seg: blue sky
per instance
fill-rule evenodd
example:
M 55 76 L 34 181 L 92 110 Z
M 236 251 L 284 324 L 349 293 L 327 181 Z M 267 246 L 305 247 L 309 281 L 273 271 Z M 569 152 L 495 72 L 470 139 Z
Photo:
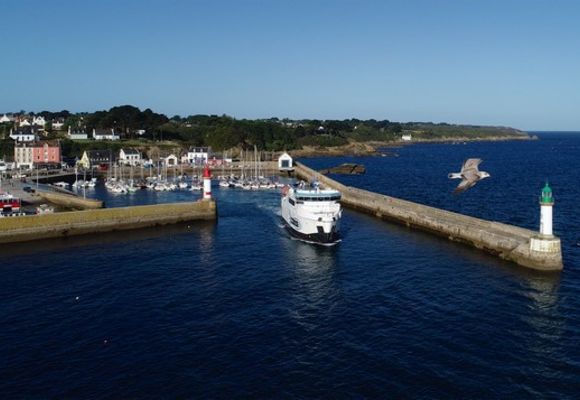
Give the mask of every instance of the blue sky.
M 0 111 L 38 111 L 47 110 L 93 111 L 127 103 L 170 115 L 227 114 L 239 118 L 277 117 L 334 119 L 361 118 L 503 125 L 530 130 L 580 130 L 580 1 L 481 1 L 409 0 L 391 1 L 337 0 L 137 1 L 125 0 L 63 1 L 5 0 L 1 6 L 0 41 L 2 45 Z

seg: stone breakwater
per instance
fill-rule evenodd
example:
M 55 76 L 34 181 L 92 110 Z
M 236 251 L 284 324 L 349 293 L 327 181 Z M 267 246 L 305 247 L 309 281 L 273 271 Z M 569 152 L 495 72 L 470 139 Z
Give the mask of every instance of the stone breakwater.
M 72 195 L 55 192 L 41 191 L 37 191 L 37 196 L 44 200 L 53 204 L 67 208 L 80 210 L 89 209 L 98 209 L 103 207 L 103 202 L 99 200 L 91 199 L 87 199 Z
M 96 209 L 49 214 L 0 218 L 0 243 L 24 242 L 33 240 L 105 232 L 126 230 L 198 220 L 212 220 L 217 218 L 216 203 L 212 200 L 203 200 L 194 202 L 175 203 L 103 209 Z
M 309 181 L 314 177 L 326 186 L 339 190 L 342 194 L 341 202 L 344 206 L 365 212 L 379 218 L 396 222 L 404 225 L 446 237 L 450 240 L 463 243 L 532 269 L 544 271 L 558 271 L 563 269 L 561 246 L 560 239 L 554 236 L 544 237 L 537 232 L 505 224 L 485 220 L 431 207 L 344 185 L 307 167 L 297 162 L 295 172 L 298 177 Z

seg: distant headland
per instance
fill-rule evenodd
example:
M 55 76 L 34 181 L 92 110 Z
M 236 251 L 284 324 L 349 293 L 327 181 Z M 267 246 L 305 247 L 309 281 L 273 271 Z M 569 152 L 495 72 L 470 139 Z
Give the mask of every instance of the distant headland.
M 72 113 L 66 110 L 58 112 L 12 112 L 0 113 L 0 158 L 14 154 L 14 141 L 10 138 L 17 134 L 33 134 L 44 140 L 60 140 L 63 156 L 78 157 L 87 149 L 110 149 L 117 150 L 123 147 L 157 148 L 187 148 L 193 146 L 208 146 L 217 151 L 231 151 L 232 156 L 242 149 L 255 149 L 268 152 L 290 151 L 297 156 L 356 154 L 361 155 L 377 154 L 377 147 L 385 147 L 403 143 L 435 141 L 510 140 L 533 139 L 527 132 L 508 127 L 486 126 L 423 122 L 396 122 L 388 120 L 361 119 L 329 120 L 303 119 L 299 120 L 273 118 L 265 119 L 238 119 L 225 115 L 192 115 L 185 117 L 177 115 L 170 117 L 154 112 L 150 109 L 141 110 L 131 105 L 115 106 L 106 111 Z

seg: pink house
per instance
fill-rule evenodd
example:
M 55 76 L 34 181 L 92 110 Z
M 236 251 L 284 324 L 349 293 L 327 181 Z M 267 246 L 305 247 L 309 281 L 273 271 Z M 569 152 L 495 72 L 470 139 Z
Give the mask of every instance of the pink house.
M 48 140 L 43 142 L 38 142 L 34 144 L 32 155 L 34 164 L 61 164 L 61 153 L 60 142 L 56 141 L 49 142 Z

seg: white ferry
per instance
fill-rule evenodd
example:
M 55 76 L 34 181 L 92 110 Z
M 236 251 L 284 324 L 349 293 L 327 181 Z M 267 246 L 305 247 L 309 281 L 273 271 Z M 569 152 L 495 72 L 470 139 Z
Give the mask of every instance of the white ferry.
M 308 188 L 303 184 L 292 186 L 285 186 L 282 190 L 281 210 L 282 214 L 282 218 L 286 228 L 292 235 L 304 241 L 329 245 L 339 243 L 339 224 L 342 213 L 340 202 L 341 195 L 339 191 L 327 189 L 321 189 L 317 183 Z

